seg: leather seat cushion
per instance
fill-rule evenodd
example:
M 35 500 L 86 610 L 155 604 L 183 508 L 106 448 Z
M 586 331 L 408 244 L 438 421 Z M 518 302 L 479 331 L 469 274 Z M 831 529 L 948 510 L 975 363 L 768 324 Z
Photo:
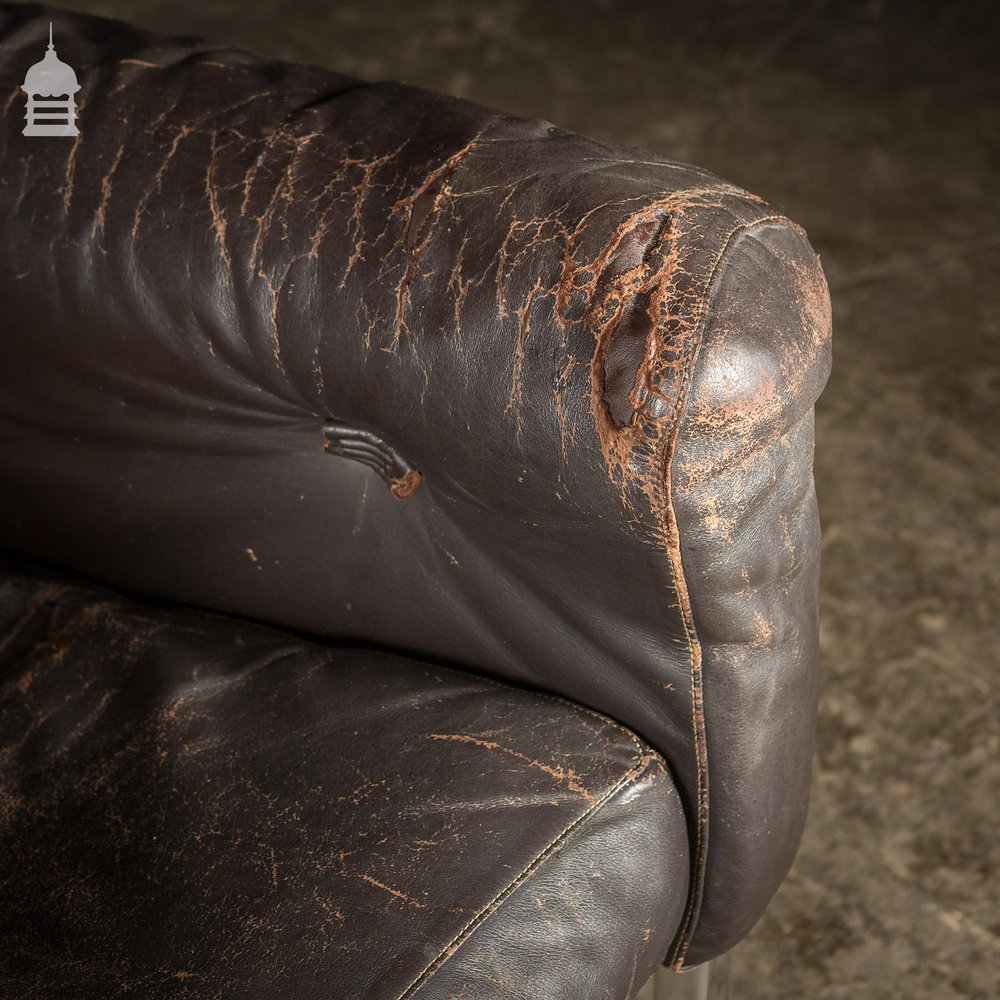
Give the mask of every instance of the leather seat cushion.
M 667 952 L 687 894 L 689 862 L 683 812 L 664 761 L 622 725 L 563 700 L 373 649 L 323 645 L 261 625 L 195 610 L 148 605 L 5 555 L 0 560 L 0 922 L 0 994 L 11 996 L 106 997 L 128 991 L 142 997 L 424 998 L 435 997 L 624 997 L 630 995 Z

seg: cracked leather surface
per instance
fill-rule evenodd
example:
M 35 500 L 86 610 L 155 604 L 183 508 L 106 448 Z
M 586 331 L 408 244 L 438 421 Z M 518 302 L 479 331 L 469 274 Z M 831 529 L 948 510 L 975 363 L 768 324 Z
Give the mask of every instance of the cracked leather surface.
M 662 759 L 621 726 L 568 702 L 375 650 L 326 647 L 269 628 L 202 612 L 145 605 L 3 558 L 0 571 L 0 994 L 12 997 L 246 997 L 345 998 L 628 997 L 663 956 L 685 906 L 689 862 L 683 810 Z
M 753 196 L 698 169 L 396 83 L 373 84 L 192 41 L 157 38 L 111 22 L 60 13 L 60 53 L 81 76 L 79 141 L 29 142 L 10 112 L 0 134 L 4 364 L 0 372 L 0 543 L 140 593 L 276 622 L 327 638 L 361 640 L 550 690 L 614 717 L 647 739 L 669 762 L 688 813 L 693 879 L 686 912 L 668 961 L 700 963 L 735 942 L 758 917 L 792 861 L 806 807 L 815 699 L 817 524 L 811 477 L 811 408 L 829 369 L 829 308 L 821 269 L 801 231 Z M 0 7 L 0 98 L 15 104 L 22 71 L 43 50 L 49 15 L 34 8 Z

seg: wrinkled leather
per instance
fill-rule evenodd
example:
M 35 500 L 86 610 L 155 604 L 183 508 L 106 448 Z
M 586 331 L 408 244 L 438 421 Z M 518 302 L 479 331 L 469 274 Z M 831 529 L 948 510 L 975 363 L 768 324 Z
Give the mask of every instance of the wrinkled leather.
M 3 118 L 0 275 L 4 360 L 0 375 L 0 543 L 133 590 L 453 663 L 558 693 L 621 720 L 667 758 L 687 808 L 694 879 L 670 962 L 699 963 L 731 945 L 755 921 L 791 863 L 805 813 L 815 700 L 817 525 L 812 493 L 810 411 L 829 369 L 829 308 L 820 266 L 800 231 L 753 196 L 697 169 L 397 83 L 372 84 L 187 40 L 161 39 L 106 21 L 57 13 L 59 54 L 80 72 L 80 140 L 26 140 L 15 113 Z M 23 70 L 42 53 L 50 14 L 0 6 L 0 81 L 12 100 Z
M 667 949 L 685 905 L 689 865 L 684 813 L 662 759 L 621 726 L 568 702 L 374 650 L 326 647 L 261 626 L 200 612 L 144 605 L 0 559 L 0 995 L 7 997 L 184 997 L 353 998 L 452 998 L 527 998 L 630 998 Z

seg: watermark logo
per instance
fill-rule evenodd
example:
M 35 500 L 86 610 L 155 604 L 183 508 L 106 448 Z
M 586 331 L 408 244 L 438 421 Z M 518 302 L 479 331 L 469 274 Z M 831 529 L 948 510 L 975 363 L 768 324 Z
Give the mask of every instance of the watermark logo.
M 27 95 L 26 125 L 22 134 L 29 136 L 76 136 L 80 134 L 76 121 L 76 110 L 75 95 L 81 88 L 73 69 L 57 57 L 52 38 L 52 25 L 50 21 L 49 43 L 43 59 L 29 68 L 21 88 Z

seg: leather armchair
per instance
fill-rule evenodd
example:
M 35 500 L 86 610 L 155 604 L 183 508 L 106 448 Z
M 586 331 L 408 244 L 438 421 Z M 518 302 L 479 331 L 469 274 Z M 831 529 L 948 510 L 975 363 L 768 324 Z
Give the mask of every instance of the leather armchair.
M 757 198 L 699 169 L 402 84 L 360 80 L 66 12 L 0 5 L 0 72 L 7 104 L 0 141 L 0 546 L 0 980 L 7 995 L 343 998 L 632 997 L 658 964 L 688 969 L 725 952 L 751 929 L 790 866 L 805 818 L 816 702 L 818 523 L 811 471 L 813 405 L 829 373 L 830 300 L 818 261 L 801 230 Z M 60 56 L 79 72 L 79 137 L 23 137 L 20 79 L 44 51 L 51 19 Z

